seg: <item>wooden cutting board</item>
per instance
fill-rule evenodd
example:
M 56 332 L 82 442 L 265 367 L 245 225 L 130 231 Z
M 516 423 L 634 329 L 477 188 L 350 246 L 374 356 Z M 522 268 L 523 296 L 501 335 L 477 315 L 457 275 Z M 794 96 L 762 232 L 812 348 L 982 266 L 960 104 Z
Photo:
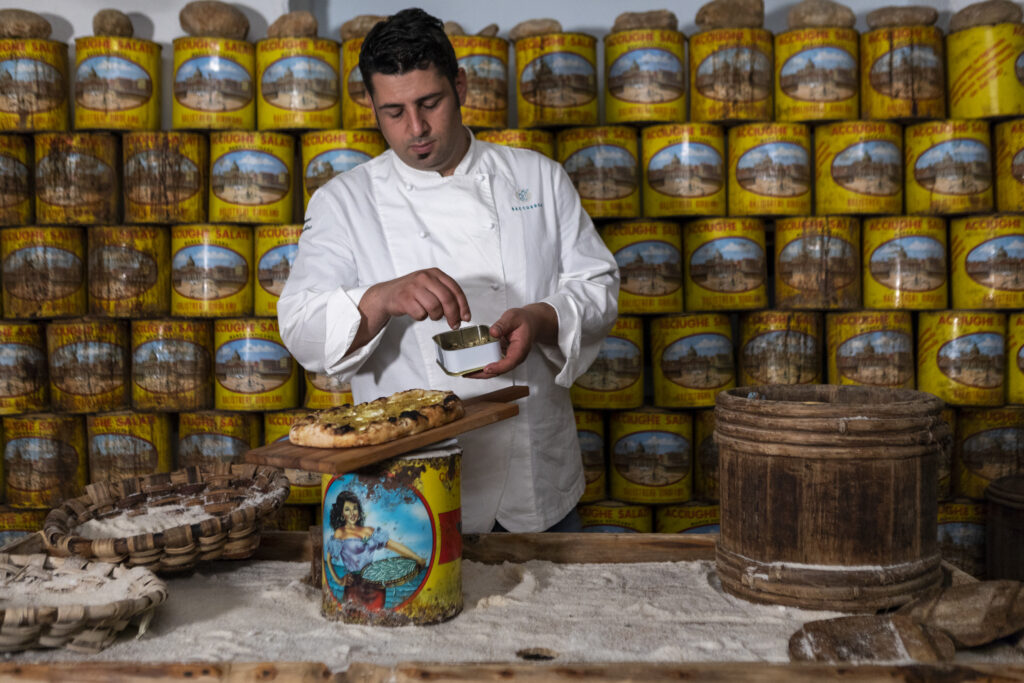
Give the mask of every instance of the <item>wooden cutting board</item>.
M 273 443 L 251 450 L 244 455 L 244 460 L 249 463 L 337 475 L 357 470 L 377 462 L 421 448 L 471 430 L 513 417 L 519 413 L 519 407 L 513 401 L 528 395 L 529 389 L 525 386 L 513 386 L 464 400 L 465 415 L 458 420 L 439 427 L 382 444 L 360 447 L 327 449 L 298 446 L 286 440 Z

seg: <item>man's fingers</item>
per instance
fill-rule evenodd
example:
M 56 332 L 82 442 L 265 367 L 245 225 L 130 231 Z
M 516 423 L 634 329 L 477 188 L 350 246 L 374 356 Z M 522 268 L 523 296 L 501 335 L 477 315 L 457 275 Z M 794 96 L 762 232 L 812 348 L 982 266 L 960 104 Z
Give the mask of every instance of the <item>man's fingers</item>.
M 451 292 L 455 299 L 455 303 L 457 311 L 456 322 L 451 326 L 456 327 L 458 320 L 467 321 L 471 320 L 471 313 L 467 297 L 459 284 L 452 278 L 442 271 L 437 270 L 437 280 Z M 449 319 L 449 323 L 453 322 Z
M 443 315 L 450 327 L 454 329 L 458 327 L 462 319 L 468 320 L 468 307 L 464 294 L 458 284 L 451 278 L 440 271 L 436 271 L 436 273 L 425 277 L 422 283 L 423 291 L 430 293 L 441 308 L 432 312 L 431 319 L 439 320 Z

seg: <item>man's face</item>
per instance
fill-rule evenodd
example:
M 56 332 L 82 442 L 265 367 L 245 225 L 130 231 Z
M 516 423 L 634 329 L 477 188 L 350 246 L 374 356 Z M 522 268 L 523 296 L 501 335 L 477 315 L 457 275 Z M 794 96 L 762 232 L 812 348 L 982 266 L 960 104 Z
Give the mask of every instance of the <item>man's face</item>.
M 462 124 L 460 108 L 466 93 L 466 76 L 461 68 L 456 78 L 454 93 L 449 82 L 433 65 L 425 69 L 417 69 L 398 75 L 375 74 L 371 76 L 373 88 L 372 103 L 381 132 L 400 159 L 409 166 L 424 171 L 435 171 L 443 175 L 450 175 L 464 156 L 469 144 L 469 138 Z

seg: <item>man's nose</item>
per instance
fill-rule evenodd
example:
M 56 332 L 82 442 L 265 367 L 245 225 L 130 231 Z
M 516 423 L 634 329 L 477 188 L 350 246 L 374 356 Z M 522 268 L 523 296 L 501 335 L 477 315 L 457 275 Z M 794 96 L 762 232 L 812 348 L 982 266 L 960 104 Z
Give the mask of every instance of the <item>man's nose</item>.
M 411 131 L 414 137 L 421 137 L 429 133 L 430 129 L 429 123 L 421 113 L 417 111 L 414 115 L 410 117 L 411 123 Z

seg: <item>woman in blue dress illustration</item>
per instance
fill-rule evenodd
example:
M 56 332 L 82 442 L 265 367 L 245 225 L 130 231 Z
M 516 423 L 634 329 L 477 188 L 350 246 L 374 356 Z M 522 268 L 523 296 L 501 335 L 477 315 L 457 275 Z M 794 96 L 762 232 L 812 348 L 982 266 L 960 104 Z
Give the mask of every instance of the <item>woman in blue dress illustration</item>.
M 359 498 L 350 491 L 341 491 L 332 506 L 329 520 L 334 532 L 332 537 L 327 540 L 326 550 L 332 560 L 325 563 L 333 581 L 344 588 L 343 601 L 357 604 L 371 611 L 378 611 L 384 608 L 387 589 L 377 581 L 369 581 L 363 577 L 362 571 L 374 562 L 376 552 L 383 548 L 415 562 L 415 569 L 405 580 L 417 574 L 427 564 L 426 560 L 404 545 L 391 539 L 384 529 L 365 526 L 365 515 Z M 346 568 L 346 574 L 339 578 L 334 567 L 335 560 Z M 400 579 L 389 586 L 404 582 Z

